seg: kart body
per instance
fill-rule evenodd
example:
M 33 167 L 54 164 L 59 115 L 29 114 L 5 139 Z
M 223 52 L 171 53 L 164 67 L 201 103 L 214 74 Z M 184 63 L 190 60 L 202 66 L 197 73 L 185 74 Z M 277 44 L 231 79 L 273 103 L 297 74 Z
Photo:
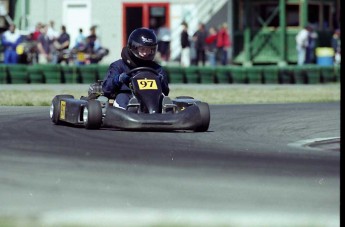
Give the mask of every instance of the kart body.
M 126 109 L 119 108 L 112 105 L 113 100 L 110 100 L 104 96 L 100 96 L 96 99 L 88 99 L 86 98 L 76 99 L 71 95 L 59 95 L 55 96 L 51 103 L 50 114 L 51 119 L 55 124 L 66 123 L 77 125 L 83 125 L 88 129 L 98 129 L 102 127 L 111 128 L 116 128 L 125 130 L 148 131 L 171 131 L 180 130 L 207 131 L 209 127 L 210 119 L 210 112 L 208 104 L 188 96 L 182 96 L 171 99 L 167 96 L 163 95 L 159 79 L 155 71 L 150 68 L 144 67 L 140 67 L 127 73 L 137 73 L 131 77 L 129 86 L 133 95 L 128 104 Z

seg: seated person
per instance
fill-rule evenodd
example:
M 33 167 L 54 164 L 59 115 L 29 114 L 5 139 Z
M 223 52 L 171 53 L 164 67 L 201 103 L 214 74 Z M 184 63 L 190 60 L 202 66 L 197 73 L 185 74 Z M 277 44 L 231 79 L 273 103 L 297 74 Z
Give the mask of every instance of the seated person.
M 114 104 L 115 107 L 126 109 L 128 103 L 132 95 L 128 86 L 131 78 L 125 73 L 137 67 L 149 67 L 157 71 L 161 83 L 162 91 L 165 96 L 168 96 L 169 92 L 169 87 L 166 73 L 160 65 L 153 61 L 154 58 L 157 51 L 157 38 L 155 34 L 152 30 L 145 28 L 137 28 L 130 35 L 126 47 L 123 48 L 121 54 L 121 58 L 110 65 L 102 84 L 102 91 L 100 92 L 100 88 L 96 88 L 91 85 L 89 91 L 89 95 L 96 92 L 101 93 L 106 97 L 110 99 L 115 99 Z

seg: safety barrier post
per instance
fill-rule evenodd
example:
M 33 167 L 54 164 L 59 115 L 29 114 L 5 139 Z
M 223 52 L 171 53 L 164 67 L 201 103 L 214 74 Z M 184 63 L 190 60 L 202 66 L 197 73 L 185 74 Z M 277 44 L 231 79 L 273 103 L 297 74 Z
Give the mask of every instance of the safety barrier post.
M 51 64 L 41 64 L 40 67 L 43 73 L 44 78 L 44 82 L 47 83 L 53 84 L 62 83 L 62 78 L 61 65 Z
M 186 83 L 200 83 L 199 67 L 195 66 L 191 66 L 184 68 L 184 70 L 186 78 Z
M 215 70 L 216 78 L 216 82 L 218 83 L 227 84 L 233 82 L 230 79 L 230 73 L 228 67 L 224 66 L 217 66 Z
M 247 77 L 246 76 L 246 69 L 244 67 L 240 66 L 230 66 L 229 69 L 231 77 L 232 82 L 235 83 L 247 83 L 248 81 Z
M 265 84 L 277 84 L 281 82 L 281 80 L 279 74 L 279 70 L 278 66 L 264 66 L 263 69 L 263 80 Z
M 204 84 L 210 84 L 215 83 L 215 71 L 214 67 L 204 66 L 206 67 L 199 67 L 200 82 Z
M 259 84 L 263 83 L 262 70 L 263 70 L 261 66 L 254 66 L 252 67 L 248 67 L 246 68 L 247 74 L 248 83 L 253 84 Z
M 44 83 L 44 76 L 42 71 L 40 65 L 36 64 L 35 65 L 31 65 L 27 66 L 27 70 L 29 79 L 29 83 L 33 84 L 36 83 L 41 84 L 39 83 Z
M 27 70 L 27 66 L 22 64 L 8 64 L 7 67 L 9 78 L 9 82 L 13 84 L 25 84 L 29 82 L 28 77 Z
M 62 71 L 63 83 L 70 84 L 79 83 L 80 79 L 77 71 L 77 67 L 74 65 L 63 65 L 61 69 Z
M 0 84 L 4 84 L 8 83 L 8 78 L 7 69 L 6 65 L 2 64 L 0 64 Z
M 164 69 L 168 75 L 168 79 L 169 83 L 185 83 L 186 81 L 185 77 L 184 70 L 182 67 L 178 66 L 163 66 Z
M 97 65 L 93 64 L 89 64 L 91 65 L 82 65 L 78 66 L 78 71 L 81 79 L 81 83 L 93 83 L 97 81 L 98 80 L 97 69 Z

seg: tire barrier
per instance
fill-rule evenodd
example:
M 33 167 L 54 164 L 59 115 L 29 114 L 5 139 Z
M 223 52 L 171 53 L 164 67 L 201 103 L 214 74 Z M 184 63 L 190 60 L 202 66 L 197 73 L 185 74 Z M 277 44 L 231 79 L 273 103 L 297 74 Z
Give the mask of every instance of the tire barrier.
M 7 68 L 7 79 L 8 83 L 15 84 L 23 84 L 31 82 L 29 80 L 29 78 L 27 72 L 27 66 L 25 65 L 18 64 L 14 64 L 12 65 L 8 65 Z
M 340 71 L 340 65 L 329 66 L 311 65 L 295 66 L 297 65 L 277 66 L 270 65 L 264 66 L 258 66 L 246 67 L 230 65 L 228 66 L 219 66 L 215 67 L 203 66 L 192 66 L 188 67 L 170 66 L 162 66 L 168 75 L 168 82 L 174 84 L 253 84 L 311 84 L 340 82 L 341 78 Z M 104 78 L 108 69 L 109 65 L 83 65 L 79 66 L 73 65 L 58 65 L 48 64 L 24 65 L 20 64 L 10 65 L 0 64 L 0 84 L 28 84 L 26 83 L 38 84 L 42 83 L 53 84 L 61 83 L 72 84 L 80 83 L 89 84 Z

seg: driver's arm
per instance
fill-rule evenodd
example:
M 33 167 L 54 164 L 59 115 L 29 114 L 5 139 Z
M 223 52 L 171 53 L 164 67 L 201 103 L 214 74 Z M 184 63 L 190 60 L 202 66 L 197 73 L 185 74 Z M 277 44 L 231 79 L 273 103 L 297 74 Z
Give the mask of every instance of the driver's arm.
M 118 61 L 113 62 L 109 67 L 106 74 L 102 85 L 102 89 L 105 96 L 109 98 L 114 98 L 116 92 L 119 91 L 122 85 L 122 84 L 119 80 L 119 75 L 125 71 L 124 66 L 122 60 L 118 60 Z
M 165 96 L 168 96 L 170 90 L 169 87 L 168 82 L 168 78 L 167 74 L 162 67 L 161 67 L 157 69 L 158 74 L 160 78 L 161 83 L 162 91 Z

